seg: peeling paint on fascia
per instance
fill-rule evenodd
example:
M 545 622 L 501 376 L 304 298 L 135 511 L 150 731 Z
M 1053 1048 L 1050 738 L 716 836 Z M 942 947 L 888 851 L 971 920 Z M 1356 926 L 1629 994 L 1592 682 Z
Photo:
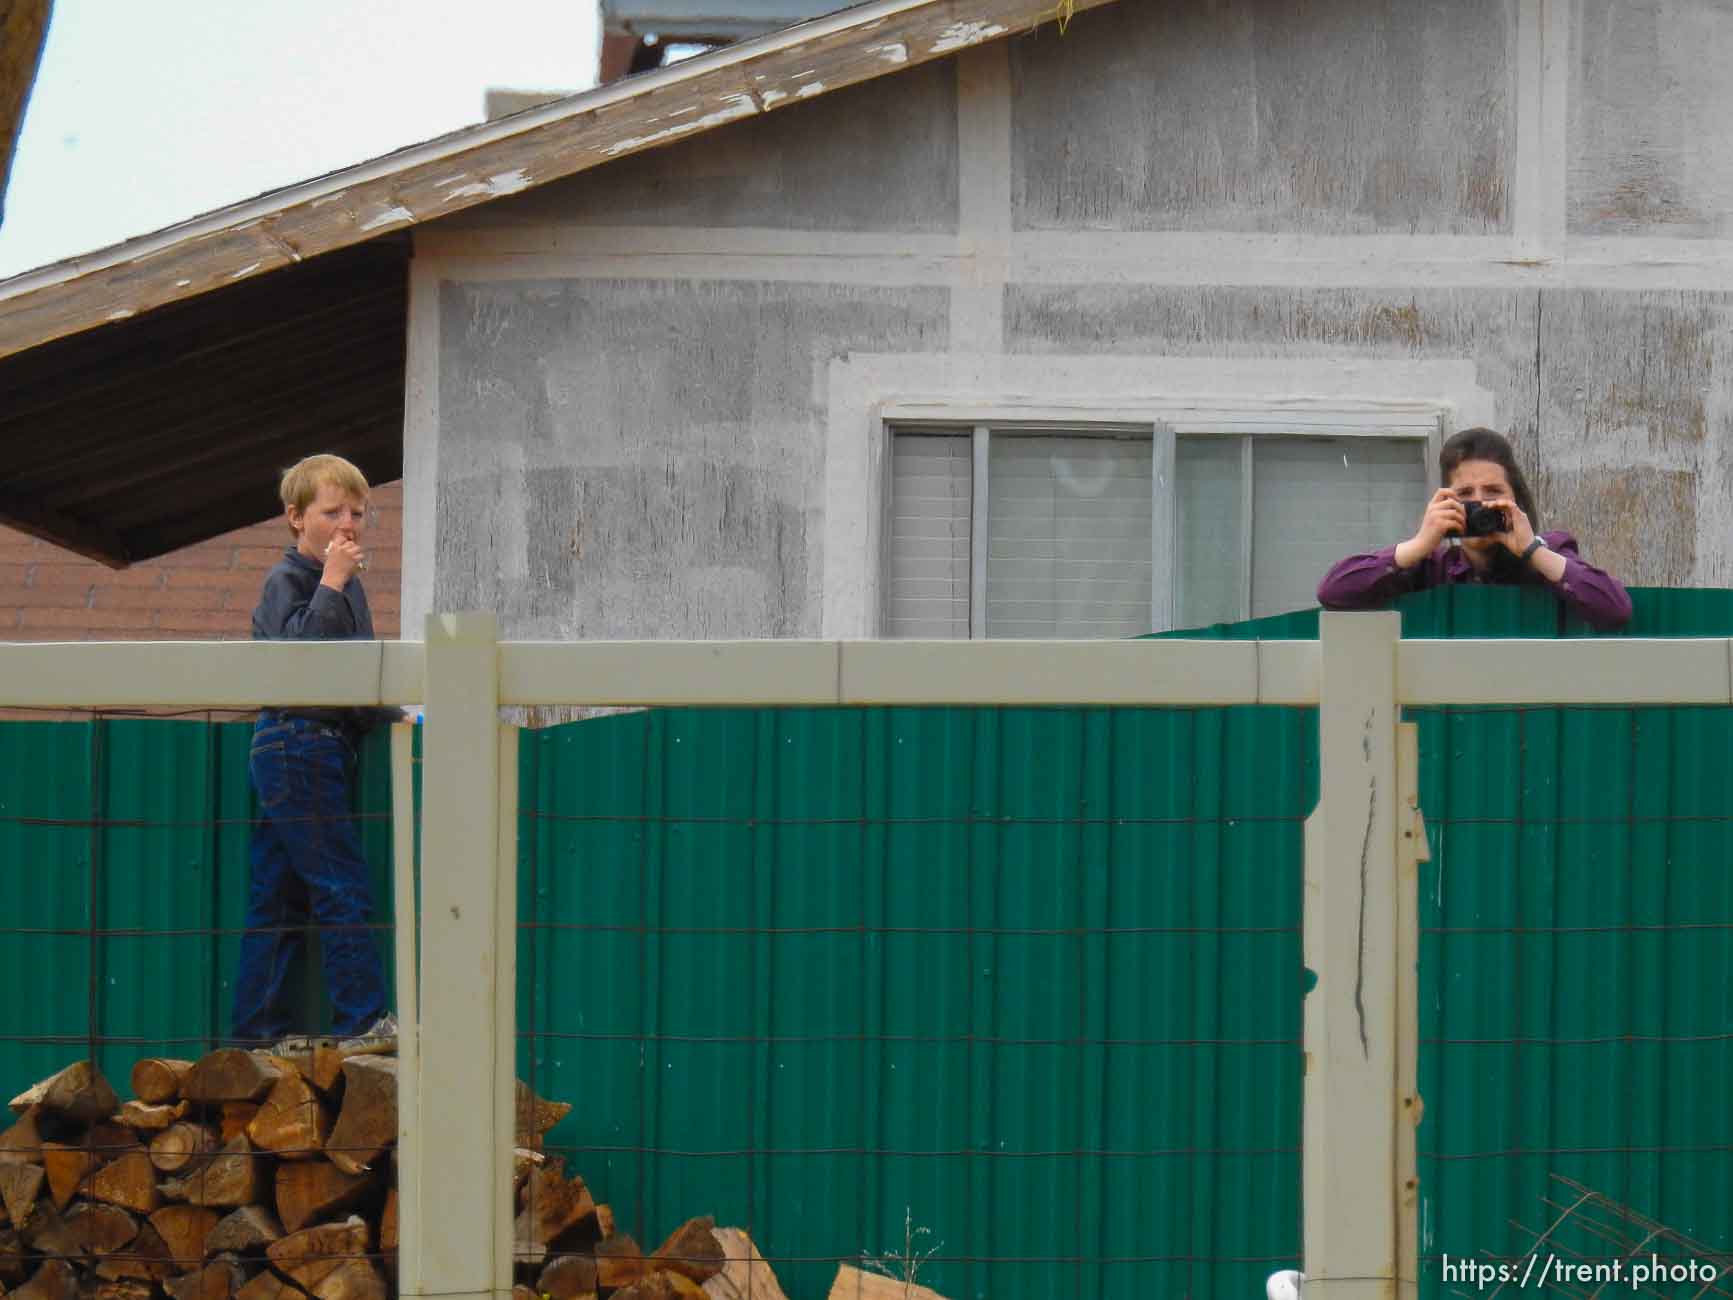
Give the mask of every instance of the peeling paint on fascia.
M 388 225 L 415 221 L 415 215 L 403 206 L 394 206 L 380 213 L 360 226 L 362 231 L 370 231 Z
M 180 279 L 176 281 L 176 288 L 183 288 L 190 287 L 193 282 L 189 279 Z
M 813 82 L 800 86 L 796 93 L 798 98 L 805 98 L 822 92 L 826 88 L 823 82 Z
M 697 105 L 691 105 L 677 110 L 667 115 L 671 118 L 675 118 L 684 116 L 697 112 Z
M 793 74 L 787 79 L 792 80 L 799 80 L 803 78 L 812 77 L 815 73 L 817 69 L 809 69 L 798 73 Z
M 460 173 L 439 180 L 433 183 L 436 188 L 442 188 L 460 183 L 469 179 L 467 174 Z
M 522 168 L 492 176 L 484 181 L 469 183 L 449 191 L 444 197 L 448 201 L 469 196 L 484 195 L 495 197 L 512 194 L 529 188 L 531 182 Z
M 131 309 L 120 309 L 109 314 L 107 320 L 112 321 L 116 321 L 130 318 L 136 314 L 135 310 Z
M 907 45 L 901 42 L 895 42 L 890 44 L 872 48 L 869 52 L 877 55 L 884 61 L 893 65 L 900 65 L 907 62 L 909 53 Z
M 346 197 L 346 191 L 342 191 L 335 194 L 327 195 L 314 200 L 309 205 L 310 208 L 318 208 L 330 203 L 339 201 Z
M 230 274 L 229 278 L 232 280 L 243 278 L 257 271 L 264 264 L 261 262 L 255 262 L 244 267 Z
M 750 95 L 741 93 L 731 95 L 727 106 L 690 121 L 670 126 L 648 135 L 616 141 L 602 150 L 603 154 L 611 157 L 642 147 L 756 114 L 759 110 Z
M 929 51 L 935 55 L 972 45 L 1003 34 L 1008 30 L 1002 24 L 991 24 L 981 20 L 954 24 L 942 32 Z
M 762 93 L 762 102 L 767 108 L 777 102 L 789 97 L 788 92 L 772 89 Z

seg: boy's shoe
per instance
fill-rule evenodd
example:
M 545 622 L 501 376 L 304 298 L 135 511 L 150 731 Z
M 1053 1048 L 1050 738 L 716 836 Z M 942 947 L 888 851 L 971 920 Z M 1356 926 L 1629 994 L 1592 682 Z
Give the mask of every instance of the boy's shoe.
M 291 1057 L 311 1055 L 316 1049 L 336 1047 L 337 1043 L 334 1038 L 327 1036 L 305 1035 L 292 1035 L 280 1040 L 269 1048 L 269 1054 L 282 1057 Z
M 393 1053 L 397 1050 L 398 1024 L 394 1015 L 385 1013 L 360 1035 L 341 1041 L 336 1047 L 344 1056 Z

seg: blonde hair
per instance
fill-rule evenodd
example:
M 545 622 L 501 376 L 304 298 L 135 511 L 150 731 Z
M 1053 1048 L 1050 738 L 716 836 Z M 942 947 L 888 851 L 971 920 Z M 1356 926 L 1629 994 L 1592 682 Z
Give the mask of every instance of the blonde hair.
M 308 456 L 283 472 L 279 487 L 280 498 L 286 508 L 305 511 L 315 498 L 321 485 L 330 483 L 349 493 L 365 498 L 370 495 L 370 488 L 364 475 L 353 463 L 337 455 L 325 453 Z

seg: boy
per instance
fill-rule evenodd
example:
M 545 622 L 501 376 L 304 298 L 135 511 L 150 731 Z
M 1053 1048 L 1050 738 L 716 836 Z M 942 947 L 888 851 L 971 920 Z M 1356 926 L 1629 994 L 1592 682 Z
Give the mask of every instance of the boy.
M 341 1049 L 354 1053 L 395 1050 L 397 1025 L 387 1009 L 381 960 L 366 926 L 373 910 L 368 870 L 350 813 L 357 740 L 374 726 L 398 716 L 395 710 L 320 707 L 260 711 L 248 765 L 262 811 L 251 840 L 249 900 L 235 989 L 233 1036 L 283 1054 L 311 1050 L 313 1039 L 283 1037 L 292 1028 L 283 986 L 292 957 L 302 948 L 308 916 L 321 928 L 325 975 Z M 280 494 L 294 542 L 267 577 L 251 622 L 254 640 L 372 639 L 375 633 L 359 572 L 365 565 L 360 545 L 370 487 L 356 466 L 333 454 L 307 457 L 282 474 Z

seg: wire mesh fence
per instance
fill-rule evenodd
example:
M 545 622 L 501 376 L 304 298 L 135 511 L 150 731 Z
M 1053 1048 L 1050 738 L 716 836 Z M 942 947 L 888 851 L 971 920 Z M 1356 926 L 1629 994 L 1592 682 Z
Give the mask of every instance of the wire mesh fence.
M 649 1248 L 695 1214 L 747 1232 L 790 1297 L 856 1293 L 874 1268 L 957 1297 L 1258 1294 L 1269 1271 L 1300 1265 L 1301 823 L 1316 798 L 1316 714 L 1295 710 L 872 710 L 656 711 L 525 734 L 520 785 L 519 1057 L 535 1090 L 575 1106 L 546 1139 L 621 1228 Z
M 393 940 L 391 804 L 383 734 L 364 740 L 343 806 L 262 807 L 248 776 L 254 724 L 191 714 L 171 719 L 93 710 L 53 720 L 0 716 L 0 973 L 12 995 L 0 1000 L 0 1077 L 13 1112 L 0 1144 L 0 1285 L 45 1297 L 95 1294 L 114 1300 L 169 1294 L 274 1296 L 336 1287 L 349 1296 L 382 1293 L 394 1264 L 396 1221 L 390 1144 L 396 1139 L 395 1060 L 374 1042 L 337 1050 L 321 956 L 335 942 L 362 940 L 377 962 L 389 1006 Z M 291 835 L 350 835 L 368 864 L 374 909 L 365 919 L 335 923 L 293 870 L 285 877 L 279 923 L 263 926 L 248 901 L 254 838 L 286 827 Z M 290 991 L 262 1036 L 235 1025 L 236 978 L 249 935 Z
M 681 1223 L 704 1214 L 745 1230 L 791 1296 L 827 1293 L 842 1267 L 919 1276 L 951 1294 L 1121 1294 L 1127 1287 L 1201 1294 L 1299 1264 L 1299 826 L 1316 793 L 1312 716 L 1278 711 L 770 711 L 626 715 L 523 736 L 519 1074 L 542 1099 L 519 1127 L 517 1274 L 529 1282 L 605 1234 L 682 1261 Z M 37 1108 L 8 1146 L 45 1176 L 19 1226 L 13 1282 L 55 1264 L 149 1287 L 209 1271 L 219 1284 L 273 1277 L 276 1240 L 314 1232 L 299 1273 L 351 1259 L 390 1263 L 388 1191 L 379 1151 L 333 1141 L 350 1082 L 326 1048 L 274 1061 L 275 1076 L 188 1088 L 182 1063 L 250 1059 L 229 1015 L 245 917 L 249 838 L 266 820 L 246 780 L 250 725 L 91 714 L 84 720 L 0 724 L 11 780 L 0 813 L 0 853 L 43 870 L 10 874 L 3 960 L 43 993 L 0 1011 L 0 1049 L 17 1090 L 86 1058 L 124 1094 L 141 1062 L 178 1080 L 111 1106 L 129 1125 Z M 392 811 L 382 738 L 364 746 L 351 810 L 389 916 Z M 318 980 L 301 971 L 303 1029 L 330 1024 Z M 304 943 L 304 968 L 330 936 L 313 919 L 277 930 Z M 278 1148 L 261 1141 L 261 1109 L 276 1116 Z M 569 1190 L 574 1174 L 589 1181 L 589 1209 Z M 388 948 L 389 922 L 365 927 Z M 1226 781 L 1261 766 L 1268 780 Z
M 715 1243 L 761 1255 L 785 1295 L 867 1294 L 875 1268 L 954 1296 L 1255 1295 L 1269 1272 L 1301 1265 L 1304 820 L 1318 802 L 1318 719 L 1311 708 L 672 708 L 519 734 L 516 775 L 516 1075 L 522 1080 L 513 1177 L 511 1275 L 548 1293 L 621 1290 L 658 1267 L 709 1269 Z M 1479 1293 L 1518 1279 L 1452 1272 L 1466 1263 L 1606 1262 L 1663 1239 L 1721 1269 L 1733 1195 L 1733 1136 L 1725 1103 L 1733 982 L 1733 710 L 1617 707 L 1415 709 L 1431 860 L 1420 871 L 1418 1233 L 1422 1294 Z M 244 933 L 328 939 L 316 917 L 260 928 L 246 912 L 248 842 L 262 820 L 247 781 L 250 726 L 98 714 L 81 722 L 1 721 L 0 856 L 0 975 L 25 994 L 0 1004 L 0 1057 L 18 1092 L 76 1060 L 93 1060 L 122 1093 L 139 1059 L 203 1063 L 237 1039 L 229 1012 Z M 0 1285 L 56 1264 L 96 1274 L 131 1300 L 213 1268 L 211 1286 L 287 1284 L 281 1242 L 315 1229 L 295 1267 L 383 1270 L 390 1263 L 391 1145 L 342 1129 L 350 1099 L 383 1094 L 376 1068 L 323 1048 L 295 1054 L 267 1080 L 177 1087 L 136 1107 L 24 1100 L 0 1147 Z M 390 964 L 393 810 L 382 736 L 363 746 L 352 808 L 382 912 L 362 927 Z M 165 1170 L 152 1146 L 179 1123 L 188 1164 Z M 317 997 L 299 1004 L 306 1029 L 330 1024 Z M 1591 1295 L 1555 1267 L 1536 1284 Z M 1660 1294 L 1716 1294 L 1670 1276 Z M 282 1208 L 285 1194 L 316 1206 L 304 1220 Z
M 1529 1249 L 1520 1262 L 1520 1276 L 1514 1260 L 1507 1266 L 1509 1278 L 1483 1262 L 1472 1277 L 1493 1279 L 1477 1289 L 1496 1295 L 1534 1287 L 1589 1300 L 1608 1295 L 1733 1297 L 1733 1255 L 1715 1249 L 1571 1179 L 1555 1174 L 1550 1177 L 1552 1189 L 1533 1221 L 1545 1227 L 1518 1228 L 1530 1238 Z

